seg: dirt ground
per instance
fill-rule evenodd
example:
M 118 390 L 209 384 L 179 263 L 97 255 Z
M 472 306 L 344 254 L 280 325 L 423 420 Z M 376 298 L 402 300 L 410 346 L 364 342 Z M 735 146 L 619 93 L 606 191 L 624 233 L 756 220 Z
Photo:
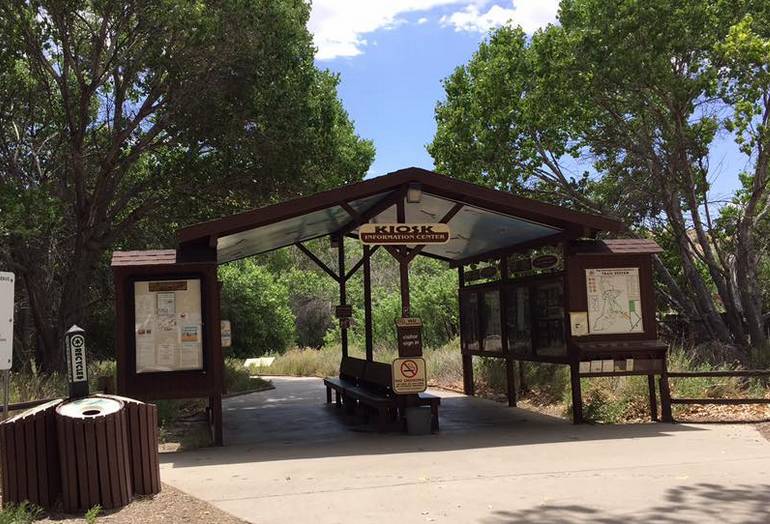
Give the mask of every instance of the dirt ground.
M 133 502 L 121 509 L 102 512 L 97 519 L 96 523 L 131 524 L 208 524 L 212 523 L 223 524 L 245 524 L 245 521 L 230 515 L 205 502 L 184 493 L 164 483 L 160 494 L 150 497 L 137 498 Z M 84 517 L 52 512 L 47 514 L 38 522 L 75 523 L 85 523 Z

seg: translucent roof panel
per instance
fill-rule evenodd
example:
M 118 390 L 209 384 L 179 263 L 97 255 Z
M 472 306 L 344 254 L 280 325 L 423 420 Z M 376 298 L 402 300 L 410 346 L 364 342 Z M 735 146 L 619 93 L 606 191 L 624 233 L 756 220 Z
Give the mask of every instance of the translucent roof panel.
M 451 234 L 449 243 L 425 246 L 423 252 L 455 260 L 474 256 L 490 251 L 557 234 L 562 229 L 506 215 L 468 205 L 464 205 L 460 211 L 450 219 L 449 224 Z M 458 202 L 426 193 L 423 193 L 419 203 L 405 203 L 405 217 L 407 223 L 431 223 L 440 222 Z M 372 220 L 373 223 L 393 223 L 397 221 L 395 206 L 391 206 Z
M 330 234 L 338 230 L 351 221 L 351 217 L 342 206 L 334 206 L 324 209 L 287 219 L 257 228 L 218 238 L 217 245 L 218 262 L 223 263 L 253 255 L 263 253 Z M 387 193 L 372 196 L 351 202 L 350 206 L 358 212 L 363 213 L 387 195 Z
M 525 247 L 529 242 L 541 240 L 550 242 L 559 237 L 577 238 L 594 235 L 600 231 L 618 232 L 623 230 L 623 225 L 615 220 L 545 203 L 455 179 L 419 168 L 411 167 L 337 188 L 201 223 L 188 226 L 177 231 L 178 252 L 193 259 L 216 245 L 218 261 L 223 263 L 333 234 L 352 233 L 361 220 L 379 223 L 397 223 L 395 203 L 410 191 L 420 190 L 419 202 L 405 204 L 405 222 L 410 223 L 438 223 L 453 211 L 448 223 L 452 235 L 447 244 L 426 246 L 420 253 L 456 262 L 496 255 L 496 250 Z M 462 208 L 452 210 L 461 203 Z

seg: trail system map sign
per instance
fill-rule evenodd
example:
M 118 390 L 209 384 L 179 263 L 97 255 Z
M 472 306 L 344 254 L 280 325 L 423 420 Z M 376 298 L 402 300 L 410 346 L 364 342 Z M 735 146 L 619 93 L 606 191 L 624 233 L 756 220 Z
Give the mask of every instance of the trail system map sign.
M 393 391 L 398 394 L 414 394 L 423 392 L 427 389 L 426 368 L 424 359 L 417 357 L 411 357 L 409 358 L 399 358 L 394 360 L 392 364 L 392 373 Z
M 450 230 L 447 224 L 439 223 L 417 224 L 384 224 L 368 223 L 360 225 L 359 232 L 359 238 L 363 244 L 372 245 L 404 245 L 411 244 L 422 245 L 447 243 L 450 238 Z
M 588 325 L 590 334 L 609 334 L 640 333 L 644 331 L 642 320 L 642 313 L 640 293 L 639 272 L 638 268 L 595 268 L 586 270 L 586 279 L 588 306 Z

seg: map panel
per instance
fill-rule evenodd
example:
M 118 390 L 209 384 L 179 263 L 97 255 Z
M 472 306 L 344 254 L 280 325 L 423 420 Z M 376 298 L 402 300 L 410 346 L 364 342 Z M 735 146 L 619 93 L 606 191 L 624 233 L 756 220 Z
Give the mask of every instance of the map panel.
M 642 314 L 640 293 L 639 272 L 638 268 L 607 268 L 599 269 L 586 269 L 586 280 L 588 304 L 588 321 L 590 334 L 611 334 L 640 333 L 644 331 L 642 320 Z

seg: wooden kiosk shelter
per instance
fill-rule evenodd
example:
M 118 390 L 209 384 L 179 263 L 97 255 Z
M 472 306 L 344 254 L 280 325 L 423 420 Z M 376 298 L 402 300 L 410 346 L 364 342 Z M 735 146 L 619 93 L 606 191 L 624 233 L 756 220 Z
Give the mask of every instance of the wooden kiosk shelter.
M 465 394 L 473 394 L 472 357 L 476 356 L 500 358 L 506 360 L 509 404 L 516 405 L 513 364 L 516 359 L 570 365 L 575 423 L 583 421 L 580 377 L 648 375 L 653 418 L 657 418 L 654 376 L 659 375 L 663 418 L 670 421 L 670 403 L 665 360 L 666 346 L 657 340 L 651 257 L 660 247 L 648 240 L 597 240 L 599 233 L 620 233 L 624 227 L 617 221 L 489 189 L 417 168 L 407 168 L 373 179 L 180 229 L 176 251 L 116 253 L 113 259 L 117 292 L 119 391 L 149 399 L 154 395 L 209 396 L 215 425 L 221 427 L 222 359 L 219 320 L 219 293 L 215 275 L 216 265 L 294 245 L 338 283 L 342 357 L 348 357 L 349 300 L 345 283 L 359 270 L 363 271 L 366 362 L 373 362 L 370 260 L 376 249 L 385 249 L 399 262 L 402 316 L 410 318 L 409 263 L 418 255 L 442 260 L 458 270 L 464 384 Z M 201 325 L 199 332 L 191 326 L 177 349 L 139 341 L 151 328 L 136 319 L 153 308 L 169 315 L 188 314 L 187 321 Z M 362 259 L 346 268 L 344 237 L 357 238 L 373 224 L 399 234 L 364 243 Z M 338 267 L 328 267 L 304 243 L 327 236 L 338 251 Z M 400 357 L 420 357 L 420 343 L 411 346 L 399 344 Z M 440 229 L 444 238 L 418 236 L 426 230 Z M 190 296 L 172 298 L 182 287 Z

